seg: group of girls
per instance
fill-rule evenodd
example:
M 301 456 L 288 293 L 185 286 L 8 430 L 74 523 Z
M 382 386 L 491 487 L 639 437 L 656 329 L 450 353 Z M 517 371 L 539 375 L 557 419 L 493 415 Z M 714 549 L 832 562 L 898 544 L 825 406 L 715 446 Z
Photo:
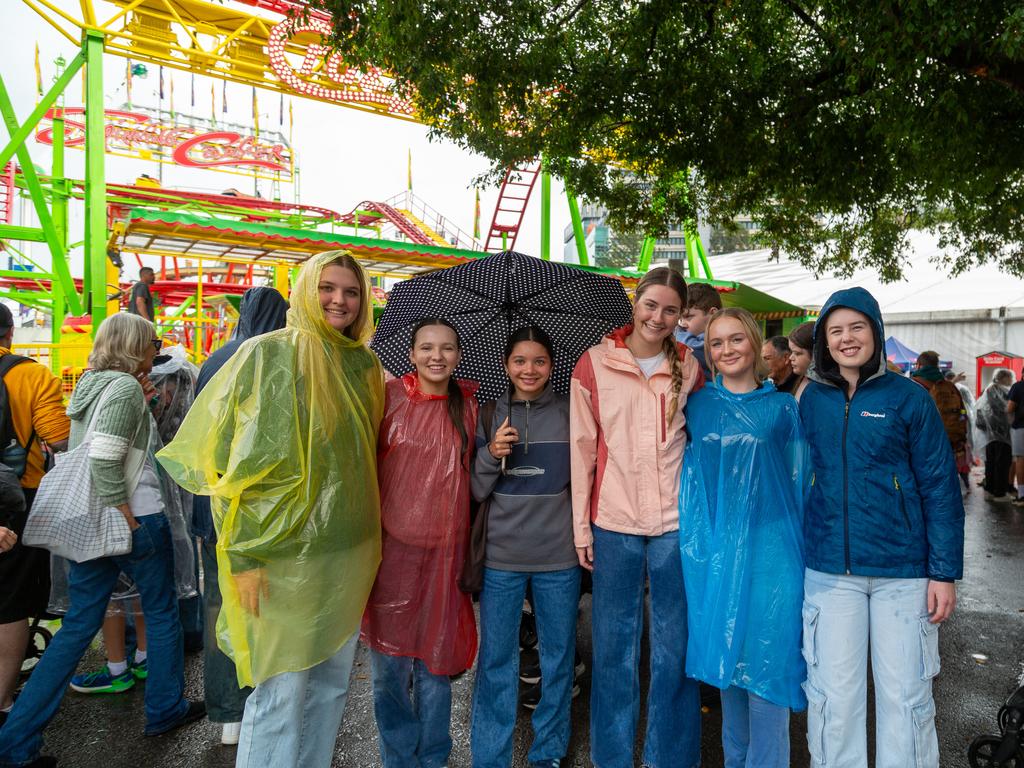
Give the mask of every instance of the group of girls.
M 453 379 L 462 354 L 458 332 L 441 317 L 422 321 L 413 332 L 409 358 L 415 371 L 387 382 L 366 341 L 371 331 L 367 281 L 357 262 L 343 252 L 328 252 L 306 262 L 294 287 L 286 328 L 247 341 L 207 384 L 161 461 L 184 488 L 211 497 L 224 602 L 216 631 L 243 684 L 256 685 L 245 704 L 237 766 L 328 766 L 342 715 L 357 636 L 370 647 L 381 760 L 386 767 L 447 765 L 450 749 L 451 677 L 477 663 L 470 732 L 474 767 L 510 766 L 518 690 L 518 625 L 527 588 L 533 596 L 543 688 L 533 719 L 532 766 L 558 766 L 568 750 L 580 568 L 593 571 L 590 753 L 599 768 L 633 766 L 640 709 L 639 669 L 645 616 L 649 616 L 650 674 L 641 762 L 654 768 L 700 765 L 700 680 L 722 689 L 726 766 L 788 766 L 788 712 L 810 704 L 808 739 L 813 766 L 865 766 L 865 677 L 869 639 L 879 708 L 878 766 L 938 765 L 930 680 L 938 671 L 936 626 L 952 612 L 962 559 L 962 505 L 940 419 L 922 389 L 885 371 L 879 308 L 864 290 L 839 292 L 823 310 L 813 333 L 810 368 L 799 406 L 765 379 L 759 329 L 748 312 L 729 308 L 713 315 L 704 338 L 713 381 L 706 381 L 689 349 L 672 338 L 688 293 L 681 275 L 665 267 L 649 271 L 636 287 L 632 323 L 609 334 L 578 360 L 568 397 L 552 392 L 550 378 L 555 352 L 545 331 L 530 326 L 513 333 L 504 352 L 511 396 L 479 408 L 473 383 Z M 469 539 L 471 497 L 486 517 L 479 643 L 470 595 L 458 588 Z

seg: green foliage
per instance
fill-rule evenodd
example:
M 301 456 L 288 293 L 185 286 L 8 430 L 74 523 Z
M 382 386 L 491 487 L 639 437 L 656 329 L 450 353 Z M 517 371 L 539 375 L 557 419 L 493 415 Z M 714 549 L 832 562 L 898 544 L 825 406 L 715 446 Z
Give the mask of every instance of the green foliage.
M 906 254 L 906 232 L 912 228 L 935 228 L 959 254 L 943 266 L 954 273 L 984 261 L 996 261 L 1009 273 L 1024 277 L 1024 7 L 1012 0 L 963 3 L 916 0 L 857 3 L 834 0 L 802 5 L 796 0 L 505 0 L 483 3 L 476 0 L 313 0 L 335 18 L 334 43 L 354 65 L 376 64 L 396 74 L 434 131 L 494 160 L 490 177 L 498 178 L 506 166 L 545 154 L 552 168 L 579 194 L 607 205 L 614 228 L 663 234 L 668 222 L 693 219 L 700 210 L 716 226 L 743 212 L 760 222 L 760 238 L 794 255 L 814 270 L 849 275 L 858 265 L 876 268 L 885 279 L 898 279 Z

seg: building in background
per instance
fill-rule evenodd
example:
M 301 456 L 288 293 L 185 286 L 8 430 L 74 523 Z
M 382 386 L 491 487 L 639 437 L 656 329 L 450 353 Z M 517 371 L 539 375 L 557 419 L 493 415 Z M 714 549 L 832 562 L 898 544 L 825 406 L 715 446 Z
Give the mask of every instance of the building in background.
M 628 267 L 637 265 L 644 236 L 639 233 L 623 233 L 613 230 L 607 223 L 607 209 L 599 205 L 584 204 L 579 207 L 585 238 L 586 249 L 591 265 L 606 267 Z M 670 226 L 667 235 L 656 240 L 651 262 L 686 261 L 685 236 L 681 223 L 675 223 Z M 573 228 L 570 224 L 563 231 L 563 247 L 564 261 L 568 263 L 579 263 Z M 705 246 L 710 242 L 711 228 L 706 225 L 698 225 L 698 234 Z

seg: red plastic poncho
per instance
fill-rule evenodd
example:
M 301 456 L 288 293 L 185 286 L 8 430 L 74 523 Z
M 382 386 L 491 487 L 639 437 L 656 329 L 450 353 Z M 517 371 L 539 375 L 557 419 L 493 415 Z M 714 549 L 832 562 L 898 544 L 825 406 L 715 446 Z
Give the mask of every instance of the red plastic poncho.
M 418 375 L 411 373 L 386 383 L 386 405 L 378 441 L 378 475 L 381 495 L 382 559 L 362 622 L 362 640 L 372 648 L 384 654 L 422 659 L 432 674 L 453 675 L 471 667 L 477 649 L 477 634 L 471 598 L 459 590 L 457 583 L 463 565 L 468 538 L 470 490 L 469 465 L 471 450 L 462 455 L 460 435 L 448 416 L 448 397 L 423 394 L 418 388 Z M 466 403 L 464 424 L 469 441 L 474 439 L 478 407 L 474 394 L 479 386 L 474 382 L 459 381 Z

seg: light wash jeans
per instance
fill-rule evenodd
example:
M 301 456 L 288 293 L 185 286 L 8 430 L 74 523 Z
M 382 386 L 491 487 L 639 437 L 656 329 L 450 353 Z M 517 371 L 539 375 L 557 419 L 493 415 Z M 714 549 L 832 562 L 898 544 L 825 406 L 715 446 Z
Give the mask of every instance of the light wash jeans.
M 358 638 L 357 632 L 331 657 L 309 669 L 276 675 L 257 685 L 246 701 L 235 768 L 329 768 L 345 706 Z
M 862 768 L 867 765 L 866 726 L 867 692 L 867 655 L 870 646 L 876 705 L 876 768 L 938 768 L 939 758 L 931 680 L 939 673 L 938 626 L 929 622 L 926 609 L 927 579 L 882 578 L 828 574 L 806 569 L 803 615 L 803 653 L 809 669 L 805 689 L 808 700 L 808 744 L 813 768 Z
M 378 732 L 381 761 L 384 768 L 439 768 L 446 764 L 453 745 L 450 733 L 451 713 L 451 682 L 449 676 L 432 674 L 421 659 L 383 654 L 371 649 L 374 709 Z
M 722 729 L 722 741 L 726 768 L 788 768 L 790 764 L 789 709 L 769 701 L 736 685 L 721 692 L 723 722 Z
M 596 768 L 632 768 L 640 708 L 640 663 L 646 582 L 650 589 L 650 683 L 647 695 L 647 719 L 642 763 L 651 768 L 692 768 L 700 765 L 701 726 L 698 682 L 685 676 L 687 640 L 687 609 L 677 531 L 650 537 L 613 532 L 593 526 L 594 552 L 592 619 L 593 662 L 591 690 L 591 758 Z

